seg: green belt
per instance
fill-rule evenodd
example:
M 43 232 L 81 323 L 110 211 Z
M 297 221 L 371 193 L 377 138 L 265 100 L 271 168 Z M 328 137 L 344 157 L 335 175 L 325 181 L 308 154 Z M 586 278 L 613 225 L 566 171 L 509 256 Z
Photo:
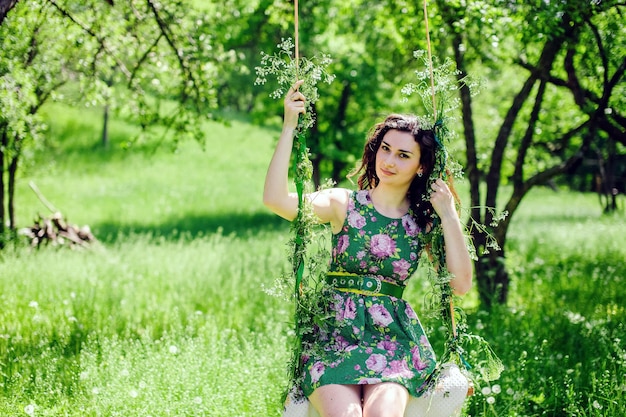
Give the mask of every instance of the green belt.
M 337 272 L 328 272 L 326 279 L 327 283 L 336 289 L 349 291 L 359 293 L 366 295 L 386 295 L 398 298 L 402 298 L 404 287 L 383 281 L 379 277 Z

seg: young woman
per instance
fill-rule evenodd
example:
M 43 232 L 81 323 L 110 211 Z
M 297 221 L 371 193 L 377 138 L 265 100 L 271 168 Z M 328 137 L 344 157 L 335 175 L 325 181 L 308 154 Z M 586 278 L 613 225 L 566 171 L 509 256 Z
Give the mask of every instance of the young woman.
M 424 198 L 428 193 L 428 179 L 434 166 L 436 146 L 433 131 L 421 129 L 416 117 L 391 115 L 372 129 L 364 149 L 357 192 L 341 188 L 326 189 L 306 196 L 320 223 L 329 223 L 333 234 L 332 255 L 327 281 L 331 289 L 325 302 L 331 317 L 317 330 L 314 353 L 303 358 L 304 378 L 301 389 L 321 417 L 404 417 L 407 410 L 420 408 L 410 405 L 412 399 L 431 397 L 424 407 L 423 415 L 448 415 L 462 404 L 467 388 L 467 380 L 453 389 L 463 391 L 456 404 L 445 404 L 443 414 L 431 413 L 434 391 L 451 389 L 432 386 L 430 378 L 436 366 L 435 354 L 413 309 L 401 296 L 408 279 L 416 269 L 421 252 L 420 234 L 428 233 L 432 225 L 432 210 L 440 217 L 444 235 L 447 267 L 452 276 L 450 284 L 456 294 L 465 294 L 472 285 L 472 268 L 453 194 L 445 182 L 439 178 L 431 184 L 430 200 Z M 305 97 L 298 90 L 303 81 L 298 81 L 289 90 L 284 100 L 284 120 L 283 129 L 267 173 L 264 191 L 264 204 L 278 215 L 291 221 L 296 218 L 298 210 L 297 194 L 288 191 L 288 174 L 293 140 L 299 114 L 305 112 Z M 441 399 L 450 398 L 450 392 L 439 392 Z

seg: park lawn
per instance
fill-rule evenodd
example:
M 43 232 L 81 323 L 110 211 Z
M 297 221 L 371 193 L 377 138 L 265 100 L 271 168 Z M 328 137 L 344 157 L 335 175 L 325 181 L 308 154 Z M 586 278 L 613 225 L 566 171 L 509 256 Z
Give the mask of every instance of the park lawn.
M 99 147 L 99 114 L 55 105 L 48 108 L 50 122 L 49 151 L 36 153 L 32 163 L 24 166 L 18 185 L 17 205 L 19 227 L 28 226 L 37 214 L 50 215 L 29 186 L 30 180 L 70 222 L 89 226 L 100 242 L 88 251 L 49 246 L 35 251 L 22 247 L 8 247 L 0 256 L 0 416 L 279 416 L 281 393 L 286 384 L 291 303 L 268 290 L 287 267 L 286 246 L 290 226 L 261 206 L 263 178 L 278 131 L 233 120 L 230 126 L 208 122 L 206 144 L 182 143 L 174 152 L 168 145 L 156 149 L 150 142 L 136 142 L 124 150 L 137 131 L 119 120 L 113 123 L 110 148 Z M 471 330 L 487 339 L 506 367 L 500 379 L 480 387 L 468 403 L 468 416 L 619 416 L 626 405 L 625 295 L 626 255 L 624 214 L 603 217 L 596 196 L 538 188 L 525 199 L 512 224 L 507 245 L 507 265 L 513 277 L 509 304 L 486 312 L 478 307 L 474 290 L 462 302 Z M 406 295 L 417 308 L 427 288 L 416 278 Z

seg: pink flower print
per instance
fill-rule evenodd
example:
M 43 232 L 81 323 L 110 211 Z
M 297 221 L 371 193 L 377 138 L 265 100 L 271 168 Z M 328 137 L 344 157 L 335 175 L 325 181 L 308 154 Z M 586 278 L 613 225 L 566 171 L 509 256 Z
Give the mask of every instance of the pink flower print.
M 317 383 L 323 374 L 324 374 L 325 370 L 324 364 L 320 361 L 317 361 L 311 368 L 311 372 L 310 370 L 311 377 L 311 381 L 313 384 Z
M 342 336 L 339 335 L 335 337 L 335 345 L 333 346 L 333 350 L 338 351 L 343 351 L 347 349 L 350 345 L 348 341 Z
M 356 315 L 356 306 L 353 299 L 348 297 L 345 301 L 344 305 L 343 318 L 346 319 L 355 319 Z
M 414 261 L 417 259 L 417 254 L 415 252 L 411 252 L 410 254 L 410 258 L 413 262 Z
M 411 349 L 412 359 L 412 363 L 414 368 L 420 371 L 426 369 L 428 366 L 428 364 L 422 360 L 420 351 L 419 346 L 415 346 Z
M 411 265 L 408 261 L 404 259 L 400 259 L 392 262 L 394 275 L 395 274 L 397 274 L 400 280 L 405 280 L 408 276 L 408 269 L 409 269 Z
M 379 378 L 361 378 L 358 383 L 359 385 L 363 385 L 376 384 L 381 382 L 383 381 Z
M 379 258 L 384 258 L 392 256 L 395 252 L 396 248 L 396 244 L 394 240 L 385 234 L 378 234 L 373 236 L 372 237 L 370 243 L 370 250 L 373 255 Z
M 350 244 L 348 235 L 343 235 L 339 237 L 336 247 L 337 251 L 337 254 L 341 254 L 344 253 Z
M 393 322 L 393 318 L 392 318 L 390 313 L 386 310 L 384 306 L 379 304 L 375 304 L 368 308 L 368 311 L 372 317 L 373 323 L 377 325 L 385 327 L 389 325 L 389 324 Z
M 402 224 L 408 236 L 415 237 L 420 232 L 420 228 L 419 227 L 415 221 L 412 216 L 404 216 L 402 219 Z
M 415 312 L 409 304 L 406 304 L 405 313 L 408 318 L 417 320 L 418 318 Z
M 428 339 L 425 335 L 422 335 L 420 338 L 420 342 L 422 346 L 426 348 L 430 348 L 431 347 L 430 343 Z
M 365 257 L 366 253 L 365 251 L 361 250 L 362 251 L 358 251 L 356 256 L 358 260 L 362 260 Z
M 357 192 L 356 196 L 356 200 L 362 205 L 367 205 L 370 203 L 369 194 L 368 190 L 362 190 Z
M 382 372 L 385 368 L 387 364 L 387 361 L 384 355 L 380 354 L 371 354 L 366 361 L 366 365 L 368 369 L 378 373 Z
M 358 364 L 354 366 L 354 370 L 357 371 L 361 370 L 360 369 L 360 365 Z
M 369 268 L 369 272 L 373 273 L 377 273 L 378 272 L 380 268 L 378 266 L 374 265 L 373 265 Z
M 354 211 L 350 211 L 348 215 L 348 224 L 352 227 L 353 227 L 357 229 L 361 229 L 364 225 L 365 227 L 366 222 L 365 218 L 359 213 Z
M 367 262 L 363 260 L 359 263 L 359 267 L 362 269 L 365 269 L 367 266 Z
M 410 371 L 407 364 L 404 360 L 394 360 L 389 363 L 389 367 L 384 370 L 382 375 L 383 377 L 402 378 L 409 378 L 413 376 L 413 372 Z
M 397 348 L 397 343 L 392 341 L 386 340 L 382 341 L 381 341 L 377 344 L 377 348 L 380 349 L 384 350 L 393 354 Z

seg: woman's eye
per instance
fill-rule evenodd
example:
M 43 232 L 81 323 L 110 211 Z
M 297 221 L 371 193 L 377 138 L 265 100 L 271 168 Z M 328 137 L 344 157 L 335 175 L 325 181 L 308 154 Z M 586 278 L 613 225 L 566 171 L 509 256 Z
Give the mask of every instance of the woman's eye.
M 400 158 L 407 158 L 410 157 L 406 154 L 400 154 Z

